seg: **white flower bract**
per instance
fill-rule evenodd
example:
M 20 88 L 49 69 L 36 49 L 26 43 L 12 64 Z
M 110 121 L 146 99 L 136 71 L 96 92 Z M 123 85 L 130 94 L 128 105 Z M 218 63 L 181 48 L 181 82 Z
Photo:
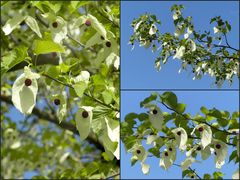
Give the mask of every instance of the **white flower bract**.
M 32 111 L 36 103 L 36 99 L 38 88 L 37 79 L 40 78 L 40 75 L 36 73 L 31 72 L 30 68 L 26 66 L 24 68 L 24 73 L 19 76 L 15 81 L 12 88 L 12 101 L 14 105 L 21 113 L 26 114 L 31 114 Z M 26 78 L 31 80 L 31 84 L 30 86 L 26 86 L 25 83 Z

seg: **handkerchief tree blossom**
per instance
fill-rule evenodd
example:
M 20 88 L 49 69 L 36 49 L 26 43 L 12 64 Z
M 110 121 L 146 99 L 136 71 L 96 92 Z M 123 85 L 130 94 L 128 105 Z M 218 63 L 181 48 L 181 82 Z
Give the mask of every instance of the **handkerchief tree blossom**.
M 161 16 L 159 20 L 156 15 L 147 13 L 139 16 L 140 17 L 134 19 L 131 26 L 134 28 L 133 33 L 129 40 L 129 44 L 133 46 L 139 45 L 151 50 L 153 53 L 157 54 L 155 61 L 155 68 L 159 71 L 162 65 L 173 59 L 176 59 L 182 63 L 181 69 L 187 70 L 186 66 L 189 67 L 194 75 L 193 80 L 198 79 L 205 75 L 208 75 L 215 78 L 215 82 L 213 84 L 220 88 L 225 80 L 231 85 L 235 76 L 239 78 L 239 59 L 240 61 L 239 49 L 231 46 L 228 41 L 227 35 L 231 30 L 231 26 L 228 21 L 225 21 L 219 16 L 211 18 L 210 23 L 216 25 L 209 31 L 203 29 L 203 33 L 194 27 L 194 19 L 190 16 L 184 16 L 182 12 L 185 7 L 182 5 L 174 5 L 170 8 L 173 15 L 173 24 L 175 27 L 175 32 L 160 33 L 164 31 L 164 24 L 161 25 Z M 201 66 L 206 63 L 207 69 Z M 199 72 L 195 73 L 197 68 Z M 214 32 L 211 35 L 210 31 Z
M 239 154 L 237 153 L 239 148 L 239 120 L 239 111 L 236 111 L 231 114 L 227 111 L 221 111 L 215 108 L 209 109 L 203 106 L 199 108 L 203 115 L 198 114 L 192 115 L 185 110 L 186 104 L 179 102 L 175 93 L 166 91 L 168 92 L 159 93 L 155 92 L 140 102 L 140 107 L 143 108 L 143 112 L 137 113 L 132 112 L 126 115 L 124 120 L 121 124 L 121 139 L 127 152 L 132 152 L 131 165 L 133 166 L 138 161 L 144 162 L 151 158 L 155 158 L 159 159 L 159 166 L 163 169 L 167 171 L 168 169 L 178 167 L 182 169 L 182 179 L 186 176 L 190 178 L 203 179 L 209 179 L 213 178 L 217 179 L 222 177 L 224 172 L 221 173 L 217 171 L 210 175 L 206 171 L 202 178 L 195 169 L 194 171 L 191 164 L 198 163 L 200 168 L 202 162 L 211 158 L 216 165 L 208 168 L 216 168 L 220 169 L 224 166 L 229 166 L 224 162 L 231 161 L 239 164 Z M 142 165 L 142 171 L 144 175 L 152 171 L 150 165 Z M 179 162 L 178 158 L 181 154 L 187 156 Z M 233 175 L 233 179 L 238 175 L 237 170 Z M 230 156 L 226 155 L 233 147 Z M 178 179 L 178 174 L 174 176 Z M 139 155 L 135 153 L 139 151 Z

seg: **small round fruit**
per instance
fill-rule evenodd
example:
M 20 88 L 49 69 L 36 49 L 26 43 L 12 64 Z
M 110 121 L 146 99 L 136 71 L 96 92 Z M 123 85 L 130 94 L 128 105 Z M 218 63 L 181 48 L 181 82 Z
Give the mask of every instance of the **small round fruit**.
M 163 153 L 166 155 L 164 156 L 168 156 L 168 152 Z
M 200 145 L 199 147 L 198 145 L 197 150 L 200 151 L 201 149 Z
M 58 106 L 59 104 L 60 106 L 61 101 L 60 103 L 60 99 L 54 99 L 54 104 Z
M 57 22 L 53 22 L 52 25 L 55 29 L 56 28 L 58 27 L 58 23 Z
M 178 131 L 177 134 L 179 137 L 181 135 L 181 131 Z
M 197 129 L 199 130 L 197 131 L 202 132 L 203 131 L 203 127 L 201 127 Z
M 139 150 L 136 150 L 136 153 L 139 154 L 141 153 L 141 150 L 137 149 Z
M 28 86 L 30 86 L 32 84 L 32 80 L 27 78 L 25 81 L 25 85 Z
M 170 146 L 169 151 L 172 151 L 172 148 Z
M 111 42 L 107 41 L 106 44 L 107 47 L 111 47 Z
M 91 21 L 89 19 L 85 21 L 85 25 L 87 26 L 91 26 Z
M 159 112 L 155 109 L 151 112 L 153 112 L 153 114 L 157 114 Z
M 87 118 L 89 115 L 87 111 L 83 111 L 82 113 L 82 117 L 85 118 Z
M 220 144 L 216 144 L 215 148 L 216 147 L 218 149 L 222 148 L 221 147 L 221 145 Z

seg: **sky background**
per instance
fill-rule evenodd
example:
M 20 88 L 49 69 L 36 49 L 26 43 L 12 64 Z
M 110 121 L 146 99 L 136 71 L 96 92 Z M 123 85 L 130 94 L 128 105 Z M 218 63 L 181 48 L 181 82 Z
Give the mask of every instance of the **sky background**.
M 194 25 L 196 30 L 201 30 L 202 33 L 205 30 L 209 30 L 213 32 L 214 25 L 210 25 L 209 22 L 212 17 L 219 15 L 225 20 L 229 21 L 232 27 L 232 31 L 228 35 L 229 43 L 234 47 L 239 48 L 239 17 L 238 2 L 225 2 L 221 1 L 217 2 L 216 1 L 212 2 L 201 1 L 195 2 L 174 2 L 176 1 L 168 2 L 153 2 L 137 1 L 129 2 L 125 1 L 121 3 L 121 89 L 170 89 L 174 88 L 183 89 L 189 88 L 194 89 L 217 88 L 216 86 L 212 86 L 216 79 L 209 76 L 205 76 L 200 80 L 192 80 L 194 74 L 190 71 L 183 71 L 180 75 L 178 71 L 181 66 L 180 60 L 174 60 L 170 58 L 168 62 L 162 66 L 161 72 L 157 72 L 154 66 L 155 59 L 159 53 L 152 53 L 150 49 L 146 49 L 137 45 L 135 47 L 133 51 L 131 51 L 132 46 L 128 44 L 130 36 L 133 34 L 133 30 L 130 25 L 134 18 L 136 18 L 145 13 L 150 13 L 155 14 L 160 21 L 161 19 L 162 25 L 158 28 L 161 33 L 169 32 L 174 33 L 174 28 L 172 14 L 169 8 L 174 4 L 182 4 L 186 7 L 182 12 L 185 17 L 191 15 L 193 18 Z M 239 86 L 238 80 L 235 76 L 232 87 L 226 82 L 221 88 L 238 88 Z
M 238 110 L 239 106 L 239 102 L 238 101 L 239 97 L 238 92 L 221 92 L 217 91 L 213 92 L 189 91 L 172 91 L 178 96 L 178 102 L 186 104 L 186 112 L 188 112 L 192 115 L 195 115 L 200 112 L 200 107 L 204 106 L 209 109 L 214 107 L 220 110 L 226 110 L 231 113 Z M 147 159 L 146 163 L 150 165 L 150 172 L 148 175 L 144 175 L 141 170 L 141 166 L 139 162 L 135 164 L 135 166 L 131 167 L 131 153 L 127 154 L 124 146 L 122 143 L 121 148 L 121 178 L 126 179 L 166 179 L 172 179 L 174 178 L 181 179 L 182 175 L 181 168 L 173 166 L 167 171 L 166 171 L 159 167 L 159 158 L 153 157 Z M 141 91 L 121 91 L 121 119 L 123 120 L 126 114 L 133 112 L 138 113 L 146 112 L 146 109 L 140 107 L 140 102 L 151 94 L 151 92 Z M 210 158 L 204 161 L 200 164 L 196 163 L 193 163 L 192 168 L 196 168 L 196 171 L 202 178 L 204 173 L 208 173 L 212 174 L 216 170 L 214 160 L 214 156 L 211 156 Z M 228 164 L 229 155 L 233 148 L 229 148 L 228 153 L 225 164 L 219 171 L 225 174 L 223 179 L 231 179 L 233 172 L 239 167 L 232 162 Z M 176 162 L 174 163 L 179 164 L 186 158 L 185 153 L 180 153 L 178 150 Z M 159 105 L 163 112 L 171 112 L 164 107 Z M 158 92 L 162 94 L 164 92 Z M 149 148 L 151 146 L 145 146 Z M 200 159 L 198 155 L 199 161 Z

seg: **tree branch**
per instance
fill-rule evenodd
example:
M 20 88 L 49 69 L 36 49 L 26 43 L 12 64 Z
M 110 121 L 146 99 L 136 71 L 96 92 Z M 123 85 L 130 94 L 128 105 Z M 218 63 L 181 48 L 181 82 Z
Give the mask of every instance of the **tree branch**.
M 187 117 L 183 114 L 179 113 L 179 112 L 172 108 L 171 108 L 164 103 L 162 101 L 161 104 L 162 104 L 168 109 L 173 111 L 184 118 L 186 120 L 197 121 L 195 122 L 203 123 L 207 125 L 213 129 L 214 129 L 221 132 L 225 133 L 229 135 L 236 135 L 233 133 L 231 133 L 225 130 L 221 130 L 217 128 L 206 122 L 200 121 L 195 120 Z
M 193 170 L 190 166 L 188 169 L 194 173 L 199 179 L 203 179 L 195 172 L 197 171 Z M 175 164 L 172 165 L 179 167 L 181 167 L 181 165 L 173 163 Z
M 102 105 L 115 111 L 118 111 L 119 113 L 119 109 L 116 108 L 104 103 L 104 102 L 101 101 L 97 99 L 86 93 L 84 93 L 84 95 L 92 99 L 96 102 Z M 75 89 L 69 84 L 67 84 L 58 80 L 59 79 L 56 79 L 46 74 L 42 74 L 42 76 L 44 76 L 52 80 L 61 84 L 70 88 Z
M 63 129 L 69 130 L 70 131 L 77 135 L 79 135 L 79 133 L 75 126 L 75 125 L 72 124 L 67 122 L 63 122 L 59 123 L 58 118 L 55 116 L 45 111 L 43 111 L 35 107 L 32 112 L 32 114 L 36 116 L 40 119 L 53 123 Z M 87 136 L 87 141 L 90 143 L 95 145 L 99 150 L 104 151 L 104 147 L 103 146 L 97 139 L 93 134 L 89 134 L 88 138 Z M 11 101 L 10 97 L 5 96 L 1 94 L 0 98 L 2 103 L 2 101 L 8 104 L 13 105 L 12 101 Z

